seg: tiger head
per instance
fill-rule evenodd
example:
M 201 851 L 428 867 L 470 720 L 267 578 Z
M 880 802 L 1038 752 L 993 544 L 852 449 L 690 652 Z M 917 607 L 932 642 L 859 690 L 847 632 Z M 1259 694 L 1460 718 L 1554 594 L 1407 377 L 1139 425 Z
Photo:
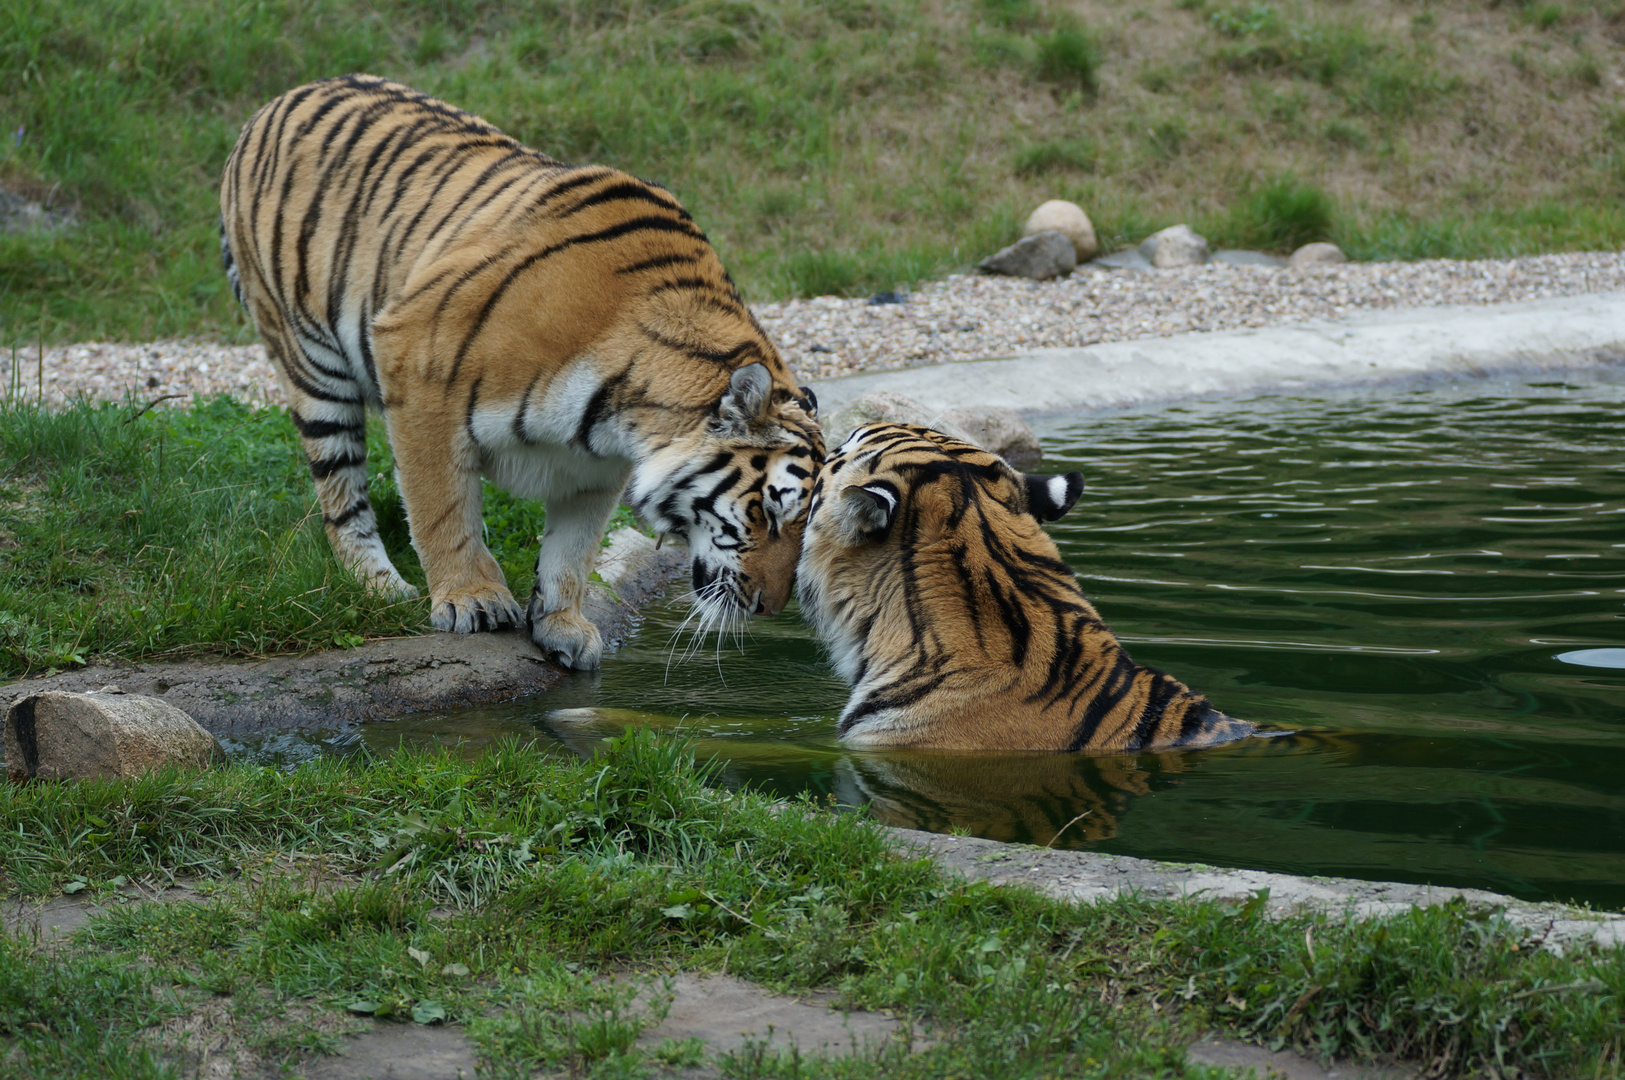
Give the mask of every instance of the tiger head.
M 826 461 L 813 487 L 800 570 L 799 596 L 803 613 L 830 648 L 837 668 L 848 681 L 856 681 L 866 652 L 885 651 L 888 635 L 911 635 L 922 628 L 874 625 L 882 594 L 894 589 L 916 594 L 907 607 L 929 623 L 940 592 L 958 596 L 964 587 L 947 576 L 938 581 L 910 554 L 939 549 L 958 551 L 958 557 L 932 563 L 940 571 L 957 575 L 975 569 L 960 565 L 985 553 L 987 545 L 1046 554 L 1060 563 L 1038 523 L 1060 519 L 1084 490 L 1082 475 L 1030 476 L 1018 472 L 997 455 L 931 429 L 899 424 L 872 424 L 857 428 Z
M 692 579 L 702 629 L 724 629 L 741 613 L 777 614 L 792 595 L 812 484 L 824 455 L 824 443 L 816 419 L 816 398 L 807 386 L 794 389 L 775 381 L 764 363 L 754 362 L 738 368 L 699 424 L 678 435 L 635 471 L 628 495 L 630 503 L 656 531 L 683 537 L 692 556 Z

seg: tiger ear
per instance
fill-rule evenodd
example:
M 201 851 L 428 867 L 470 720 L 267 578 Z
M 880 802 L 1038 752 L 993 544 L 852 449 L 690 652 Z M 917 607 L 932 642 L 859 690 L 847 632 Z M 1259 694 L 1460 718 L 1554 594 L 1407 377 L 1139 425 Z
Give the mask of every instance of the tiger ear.
M 891 485 L 883 482 L 876 482 L 866 485 L 851 485 L 842 490 L 836 509 L 837 518 L 847 539 L 853 543 L 879 541 L 884 539 L 894 520 L 898 502 L 897 493 Z
M 816 395 L 809 386 L 801 385 L 799 389 L 802 395 L 802 408 L 809 418 L 816 419 L 818 407 Z
M 1081 473 L 1073 471 L 1061 476 L 1028 475 L 1024 477 L 1028 496 L 1028 512 L 1041 521 L 1054 521 L 1060 519 L 1072 508 L 1084 489 L 1084 479 Z
M 772 379 L 765 365 L 758 361 L 743 366 L 735 370 L 719 402 L 719 412 L 722 418 L 736 426 L 748 428 L 764 421 L 767 417 L 771 401 Z

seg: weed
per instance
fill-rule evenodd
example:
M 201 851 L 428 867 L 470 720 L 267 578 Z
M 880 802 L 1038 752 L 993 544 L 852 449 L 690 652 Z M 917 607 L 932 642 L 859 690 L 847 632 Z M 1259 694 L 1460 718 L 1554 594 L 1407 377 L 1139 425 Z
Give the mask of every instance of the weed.
M 1037 71 L 1039 78 L 1063 87 L 1076 88 L 1091 96 L 1098 92 L 1099 47 L 1093 36 L 1082 25 L 1065 25 L 1038 39 Z
M 1283 251 L 1288 251 L 1309 242 L 1329 239 L 1334 231 L 1335 205 L 1324 191 L 1289 174 L 1285 174 L 1256 189 L 1237 208 L 1233 218 L 1231 239 L 1243 245 Z
M 1168 118 L 1157 123 L 1146 131 L 1150 145 L 1156 157 L 1166 160 L 1172 159 L 1180 154 L 1185 147 L 1189 137 L 1189 133 L 1184 123 L 1176 118 Z
M 1090 172 L 1094 170 L 1099 152 L 1092 141 L 1084 138 L 1075 138 L 1038 143 L 1018 151 L 1013 163 L 1013 170 L 1017 175 L 1030 176 L 1060 171 Z

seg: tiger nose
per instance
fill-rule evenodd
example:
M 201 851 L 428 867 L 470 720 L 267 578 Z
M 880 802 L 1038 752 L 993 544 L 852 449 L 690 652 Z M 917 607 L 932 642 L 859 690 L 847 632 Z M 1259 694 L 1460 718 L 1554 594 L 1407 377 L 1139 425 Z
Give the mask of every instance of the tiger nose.
M 794 587 L 793 575 L 789 580 L 776 587 L 771 585 L 760 588 L 756 595 L 756 601 L 753 607 L 753 613 L 757 615 L 775 615 L 782 611 L 787 604 Z

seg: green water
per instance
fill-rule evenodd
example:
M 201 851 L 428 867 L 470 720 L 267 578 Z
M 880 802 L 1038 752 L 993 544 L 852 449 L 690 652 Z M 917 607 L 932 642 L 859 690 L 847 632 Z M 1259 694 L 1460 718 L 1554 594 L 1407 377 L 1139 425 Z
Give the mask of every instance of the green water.
M 1089 489 L 1054 534 L 1088 593 L 1138 661 L 1171 671 L 1233 715 L 1301 732 L 1296 737 L 1204 751 L 1101 759 L 1037 755 L 977 756 L 847 752 L 833 742 L 833 722 L 846 696 L 796 617 L 757 621 L 741 648 L 710 642 L 686 661 L 672 635 L 687 612 L 677 600 L 651 609 L 638 636 L 596 675 L 572 677 L 559 691 L 507 707 L 368 725 L 361 736 L 376 747 L 429 740 L 477 746 L 498 735 L 533 734 L 582 752 L 628 722 L 683 729 L 726 763 L 726 779 L 788 795 L 804 791 L 867 807 L 886 823 L 1187 862 L 1481 887 L 1534 899 L 1566 899 L 1625 909 L 1625 371 L 1559 380 L 1510 379 L 1157 407 L 1045 421 L 1046 471 L 1082 470 Z

